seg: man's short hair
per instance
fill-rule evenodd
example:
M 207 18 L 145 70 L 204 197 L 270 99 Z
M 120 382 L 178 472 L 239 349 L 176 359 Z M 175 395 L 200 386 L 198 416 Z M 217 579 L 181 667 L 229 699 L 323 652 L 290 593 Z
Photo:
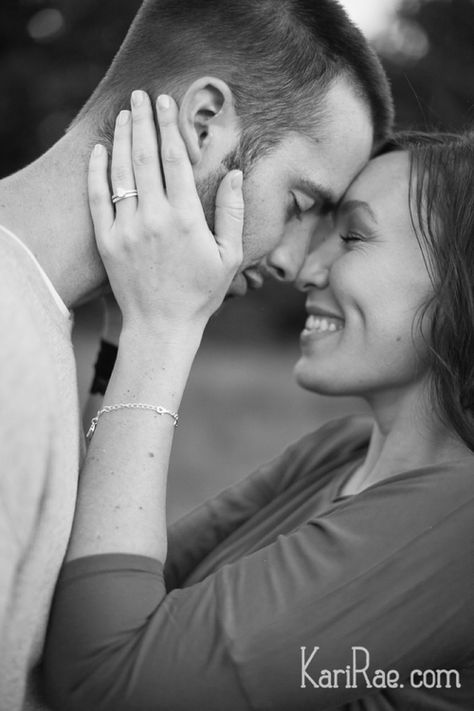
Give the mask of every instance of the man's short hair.
M 233 92 L 236 111 L 241 123 L 245 154 L 250 161 L 272 148 L 291 130 L 315 138 L 315 124 L 324 119 L 324 95 L 337 76 L 345 76 L 369 109 L 374 128 L 374 147 L 381 145 L 389 134 L 393 118 L 393 108 L 388 82 L 380 63 L 361 33 L 352 23 L 336 0 L 144 0 L 128 33 L 107 74 L 81 113 L 79 119 L 93 110 L 104 138 L 111 138 L 115 118 L 120 109 L 128 105 L 131 89 L 144 88 L 153 97 L 165 92 L 179 100 L 191 82 L 201 76 L 210 75 L 224 80 Z

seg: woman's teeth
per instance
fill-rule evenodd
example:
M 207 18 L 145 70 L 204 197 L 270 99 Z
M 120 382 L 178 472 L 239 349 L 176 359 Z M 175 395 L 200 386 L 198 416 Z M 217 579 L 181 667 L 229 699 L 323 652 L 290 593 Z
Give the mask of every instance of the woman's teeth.
M 322 333 L 327 332 L 333 333 L 343 329 L 343 322 L 339 319 L 334 319 L 327 317 L 320 317 L 310 314 L 305 323 L 305 331 L 316 332 Z

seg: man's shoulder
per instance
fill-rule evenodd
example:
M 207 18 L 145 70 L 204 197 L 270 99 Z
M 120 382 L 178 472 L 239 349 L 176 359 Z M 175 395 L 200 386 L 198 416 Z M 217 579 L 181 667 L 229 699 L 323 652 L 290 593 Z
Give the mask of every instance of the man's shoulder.
M 2 415 L 0 419 L 0 458 L 2 465 L 0 484 L 2 495 L 1 523 L 15 533 L 15 540 L 25 543 L 31 532 L 31 525 L 47 479 L 54 433 L 53 423 L 58 389 L 55 376 L 55 366 L 50 345 L 52 331 L 37 293 L 34 271 L 29 271 L 27 261 L 4 241 L 0 241 L 0 404 Z
M 23 369 L 25 362 L 37 372 L 47 363 L 48 318 L 44 306 L 44 290 L 35 265 L 21 247 L 7 238 L 0 231 L 0 359 L 2 378 L 5 382 L 5 371 Z
M 21 297 L 23 299 L 30 298 L 34 295 L 31 286 L 31 274 L 34 270 L 34 265 L 31 259 L 22 246 L 7 235 L 0 228 L 0 292 L 2 296 L 2 307 L 7 304 Z M 0 311 L 5 312 L 4 307 Z
M 0 239 L 0 400 L 3 416 L 3 431 L 7 426 L 7 422 L 15 423 L 21 430 L 26 423 L 32 424 L 36 421 L 35 429 L 40 429 L 38 418 L 45 416 L 51 396 L 53 376 L 51 358 L 48 347 L 48 331 L 42 311 L 35 297 L 35 291 L 21 257 Z
M 34 296 L 18 286 L 18 281 L 5 271 L 0 269 L 0 365 L 2 373 L 2 380 L 5 380 L 6 370 L 23 368 L 26 362 L 38 371 L 45 363 L 45 340 L 42 334 L 40 314 L 34 300 Z

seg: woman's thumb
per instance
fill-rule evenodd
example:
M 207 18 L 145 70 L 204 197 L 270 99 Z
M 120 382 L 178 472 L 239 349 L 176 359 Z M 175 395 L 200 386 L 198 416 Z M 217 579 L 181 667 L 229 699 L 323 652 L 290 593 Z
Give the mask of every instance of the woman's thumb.
M 222 258 L 238 267 L 242 260 L 242 238 L 244 215 L 244 209 L 242 188 L 243 176 L 241 170 L 235 170 L 228 173 L 222 181 L 219 187 L 216 198 L 215 223 L 215 238 L 220 250 Z

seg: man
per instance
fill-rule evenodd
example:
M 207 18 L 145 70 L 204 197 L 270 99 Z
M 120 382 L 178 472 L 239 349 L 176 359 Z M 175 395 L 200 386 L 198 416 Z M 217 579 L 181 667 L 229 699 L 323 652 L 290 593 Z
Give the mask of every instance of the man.
M 339 6 L 328 0 L 194 0 L 145 0 L 108 73 L 65 137 L 36 162 L 0 183 L 0 277 L 1 381 L 0 460 L 2 464 L 0 523 L 0 711 L 13 711 L 36 704 L 33 671 L 40 657 L 51 596 L 70 533 L 82 449 L 69 309 L 102 293 L 107 287 L 105 271 L 96 247 L 88 206 L 86 185 L 87 163 L 92 146 L 98 141 L 110 144 L 117 111 L 127 106 L 132 89 L 144 89 L 154 98 L 163 91 L 176 97 L 179 105 L 179 127 L 192 163 L 206 215 L 212 226 L 215 195 L 222 176 L 233 167 L 242 167 L 245 175 L 244 262 L 230 289 L 237 295 L 262 282 L 262 271 L 283 280 L 294 280 L 320 215 L 333 206 L 390 129 L 392 115 L 389 88 L 379 63 Z

